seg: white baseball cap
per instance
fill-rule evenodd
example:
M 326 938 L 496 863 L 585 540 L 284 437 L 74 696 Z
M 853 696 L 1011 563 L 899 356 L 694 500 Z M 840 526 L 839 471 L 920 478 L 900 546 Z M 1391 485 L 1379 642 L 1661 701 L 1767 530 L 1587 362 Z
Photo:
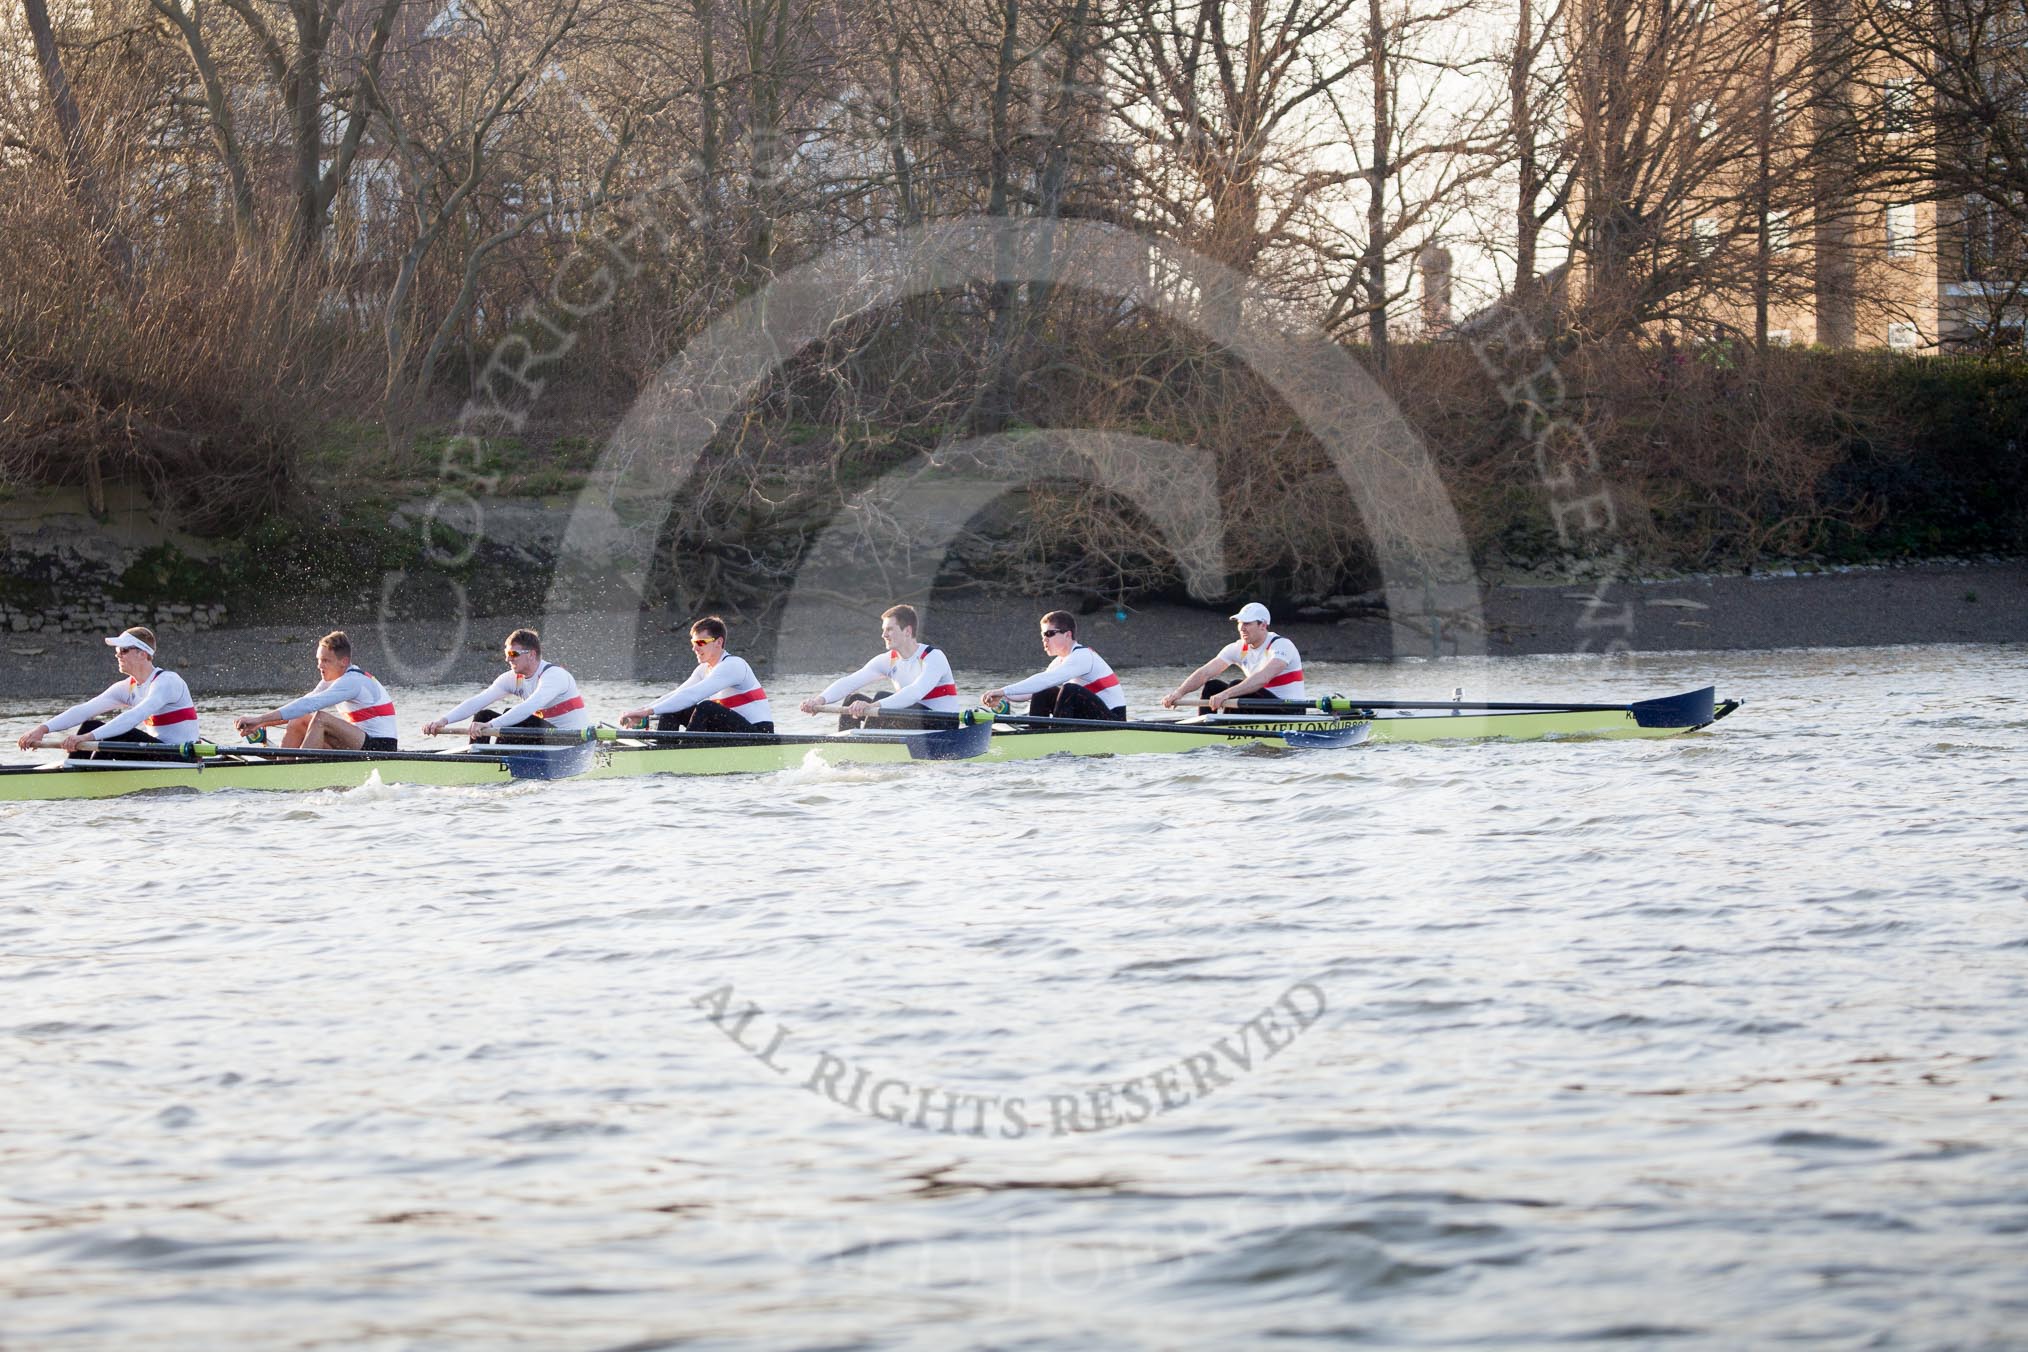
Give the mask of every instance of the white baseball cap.
M 105 638 L 103 642 L 116 650 L 132 648 L 137 649 L 152 657 L 156 651 L 146 643 L 130 634 L 123 633 L 118 635 Z
M 1269 611 L 1262 603 L 1252 602 L 1243 606 L 1240 610 L 1228 618 L 1242 622 L 1271 623 L 1271 616 Z

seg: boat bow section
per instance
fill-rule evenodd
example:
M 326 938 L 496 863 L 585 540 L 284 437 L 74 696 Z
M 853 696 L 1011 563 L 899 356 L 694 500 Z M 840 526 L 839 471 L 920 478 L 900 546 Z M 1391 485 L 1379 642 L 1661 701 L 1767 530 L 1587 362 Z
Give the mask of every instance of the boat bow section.
M 1720 716 L 1716 711 L 1715 687 L 1707 687 L 1677 695 L 1636 702 L 1628 706 L 1638 726 L 1649 728 L 1693 729 L 1707 726 Z M 1737 702 L 1732 702 L 1726 712 L 1737 706 Z

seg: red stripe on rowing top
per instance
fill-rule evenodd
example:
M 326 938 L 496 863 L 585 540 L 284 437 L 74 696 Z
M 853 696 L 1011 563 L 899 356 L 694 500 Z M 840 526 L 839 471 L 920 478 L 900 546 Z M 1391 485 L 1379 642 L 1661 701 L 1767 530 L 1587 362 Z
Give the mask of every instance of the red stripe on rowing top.
M 194 707 L 185 706 L 179 709 L 169 711 L 151 716 L 146 722 L 149 727 L 160 727 L 185 721 L 195 721 L 198 716 Z
M 380 717 L 394 717 L 396 712 L 394 705 L 391 701 L 374 706 L 352 710 L 348 715 L 349 719 L 355 723 L 359 723 Z
M 932 688 L 921 697 L 926 700 L 944 697 L 954 697 L 958 695 L 958 688 L 953 684 L 946 683 Z
M 585 703 L 581 696 L 574 696 L 566 701 L 538 711 L 537 717 L 548 718 L 562 714 L 579 710 L 585 707 Z
M 716 702 L 728 709 L 738 707 L 768 698 L 764 688 L 756 686 L 752 691 L 720 698 Z
M 1292 671 L 1286 672 L 1266 682 L 1264 688 L 1273 688 L 1303 681 L 1303 671 L 1299 668 Z
M 1092 692 L 1097 693 L 1115 687 L 1120 683 L 1116 674 L 1109 674 L 1099 680 L 1088 684 L 1085 688 Z

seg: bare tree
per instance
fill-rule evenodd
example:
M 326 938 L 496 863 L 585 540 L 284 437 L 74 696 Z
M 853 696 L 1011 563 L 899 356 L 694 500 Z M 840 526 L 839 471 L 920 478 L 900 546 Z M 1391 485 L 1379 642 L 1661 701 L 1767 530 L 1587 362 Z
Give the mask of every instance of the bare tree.
M 2028 0 L 1858 0 L 1857 24 L 1868 63 L 1904 87 L 1876 90 L 1877 97 L 1906 102 L 1891 108 L 1915 141 L 1929 148 L 1922 167 L 1928 198 L 1938 205 L 1941 240 L 1984 313 L 1980 324 L 1991 342 L 2003 337 L 2018 344 L 2028 313 L 2023 290 L 2028 287 Z
M 1338 124 L 1352 152 L 1364 190 L 1359 232 L 1347 246 L 1327 215 L 1318 228 L 1319 251 L 1326 263 L 1350 261 L 1349 275 L 1330 277 L 1324 323 L 1331 332 L 1359 323 L 1375 364 L 1386 368 L 1392 312 L 1413 287 L 1413 274 L 1402 265 L 1429 245 L 1464 207 L 1465 194 L 1496 171 L 1500 132 L 1492 87 L 1476 80 L 1491 60 L 1472 48 L 1467 26 L 1475 16 L 1474 0 L 1365 0 L 1356 69 L 1343 87 L 1328 94 Z M 1363 98 L 1355 101 L 1347 93 L 1363 84 Z
M 1147 224 L 1247 277 L 1272 248 L 1297 243 L 1297 225 L 1359 173 L 1325 148 L 1331 140 L 1318 132 L 1332 122 L 1330 99 L 1366 58 L 1356 36 L 1365 0 L 1293 0 L 1277 6 L 1258 0 L 1232 6 L 1213 0 L 1129 0 L 1110 65 L 1119 100 L 1118 116 L 1140 140 L 1135 204 Z M 1211 297 L 1208 304 L 1231 306 L 1232 298 Z
M 83 116 L 70 81 L 45 0 L 22 0 L 44 98 L 56 125 L 66 186 L 80 209 L 104 258 L 113 270 L 123 291 L 131 291 L 135 283 L 134 249 L 118 221 L 114 204 L 95 163 Z
M 204 0 L 149 0 L 157 12 L 174 27 L 200 89 L 220 167 L 228 179 L 235 226 L 244 248 L 257 237 L 257 186 L 261 177 L 238 126 L 239 110 L 247 102 L 242 80 L 257 77 L 282 114 L 287 134 L 286 187 L 289 254 L 301 265 L 318 258 L 328 230 L 332 203 L 348 182 L 374 108 L 372 91 L 380 77 L 405 0 L 371 0 L 361 25 L 349 0 L 286 0 L 278 16 L 248 0 L 216 0 L 224 15 Z M 233 57 L 244 49 L 253 68 L 242 73 Z

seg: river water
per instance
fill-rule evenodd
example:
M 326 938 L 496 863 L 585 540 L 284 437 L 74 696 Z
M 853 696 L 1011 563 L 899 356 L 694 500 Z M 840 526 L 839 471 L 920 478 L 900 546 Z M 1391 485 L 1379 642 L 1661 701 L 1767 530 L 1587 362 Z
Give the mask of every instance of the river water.
M 755 777 L 0 805 L 0 1180 L 0 1346 L 20 1347 L 1208 1347 L 1363 1340 L 1379 1345 L 2022 1346 L 2028 1311 L 2028 903 L 2028 653 L 1972 647 L 1503 663 L 1471 677 L 1506 696 L 1633 698 L 1713 682 L 1748 705 L 1713 732 L 1667 742 L 1240 752 L 976 766 L 809 768 Z M 1318 688 L 1430 697 L 1460 680 L 1459 667 L 1311 668 Z M 1138 708 L 1177 673 L 1123 673 Z M 7 740 L 46 711 L 0 705 Z M 647 687 L 588 689 L 610 711 Z

